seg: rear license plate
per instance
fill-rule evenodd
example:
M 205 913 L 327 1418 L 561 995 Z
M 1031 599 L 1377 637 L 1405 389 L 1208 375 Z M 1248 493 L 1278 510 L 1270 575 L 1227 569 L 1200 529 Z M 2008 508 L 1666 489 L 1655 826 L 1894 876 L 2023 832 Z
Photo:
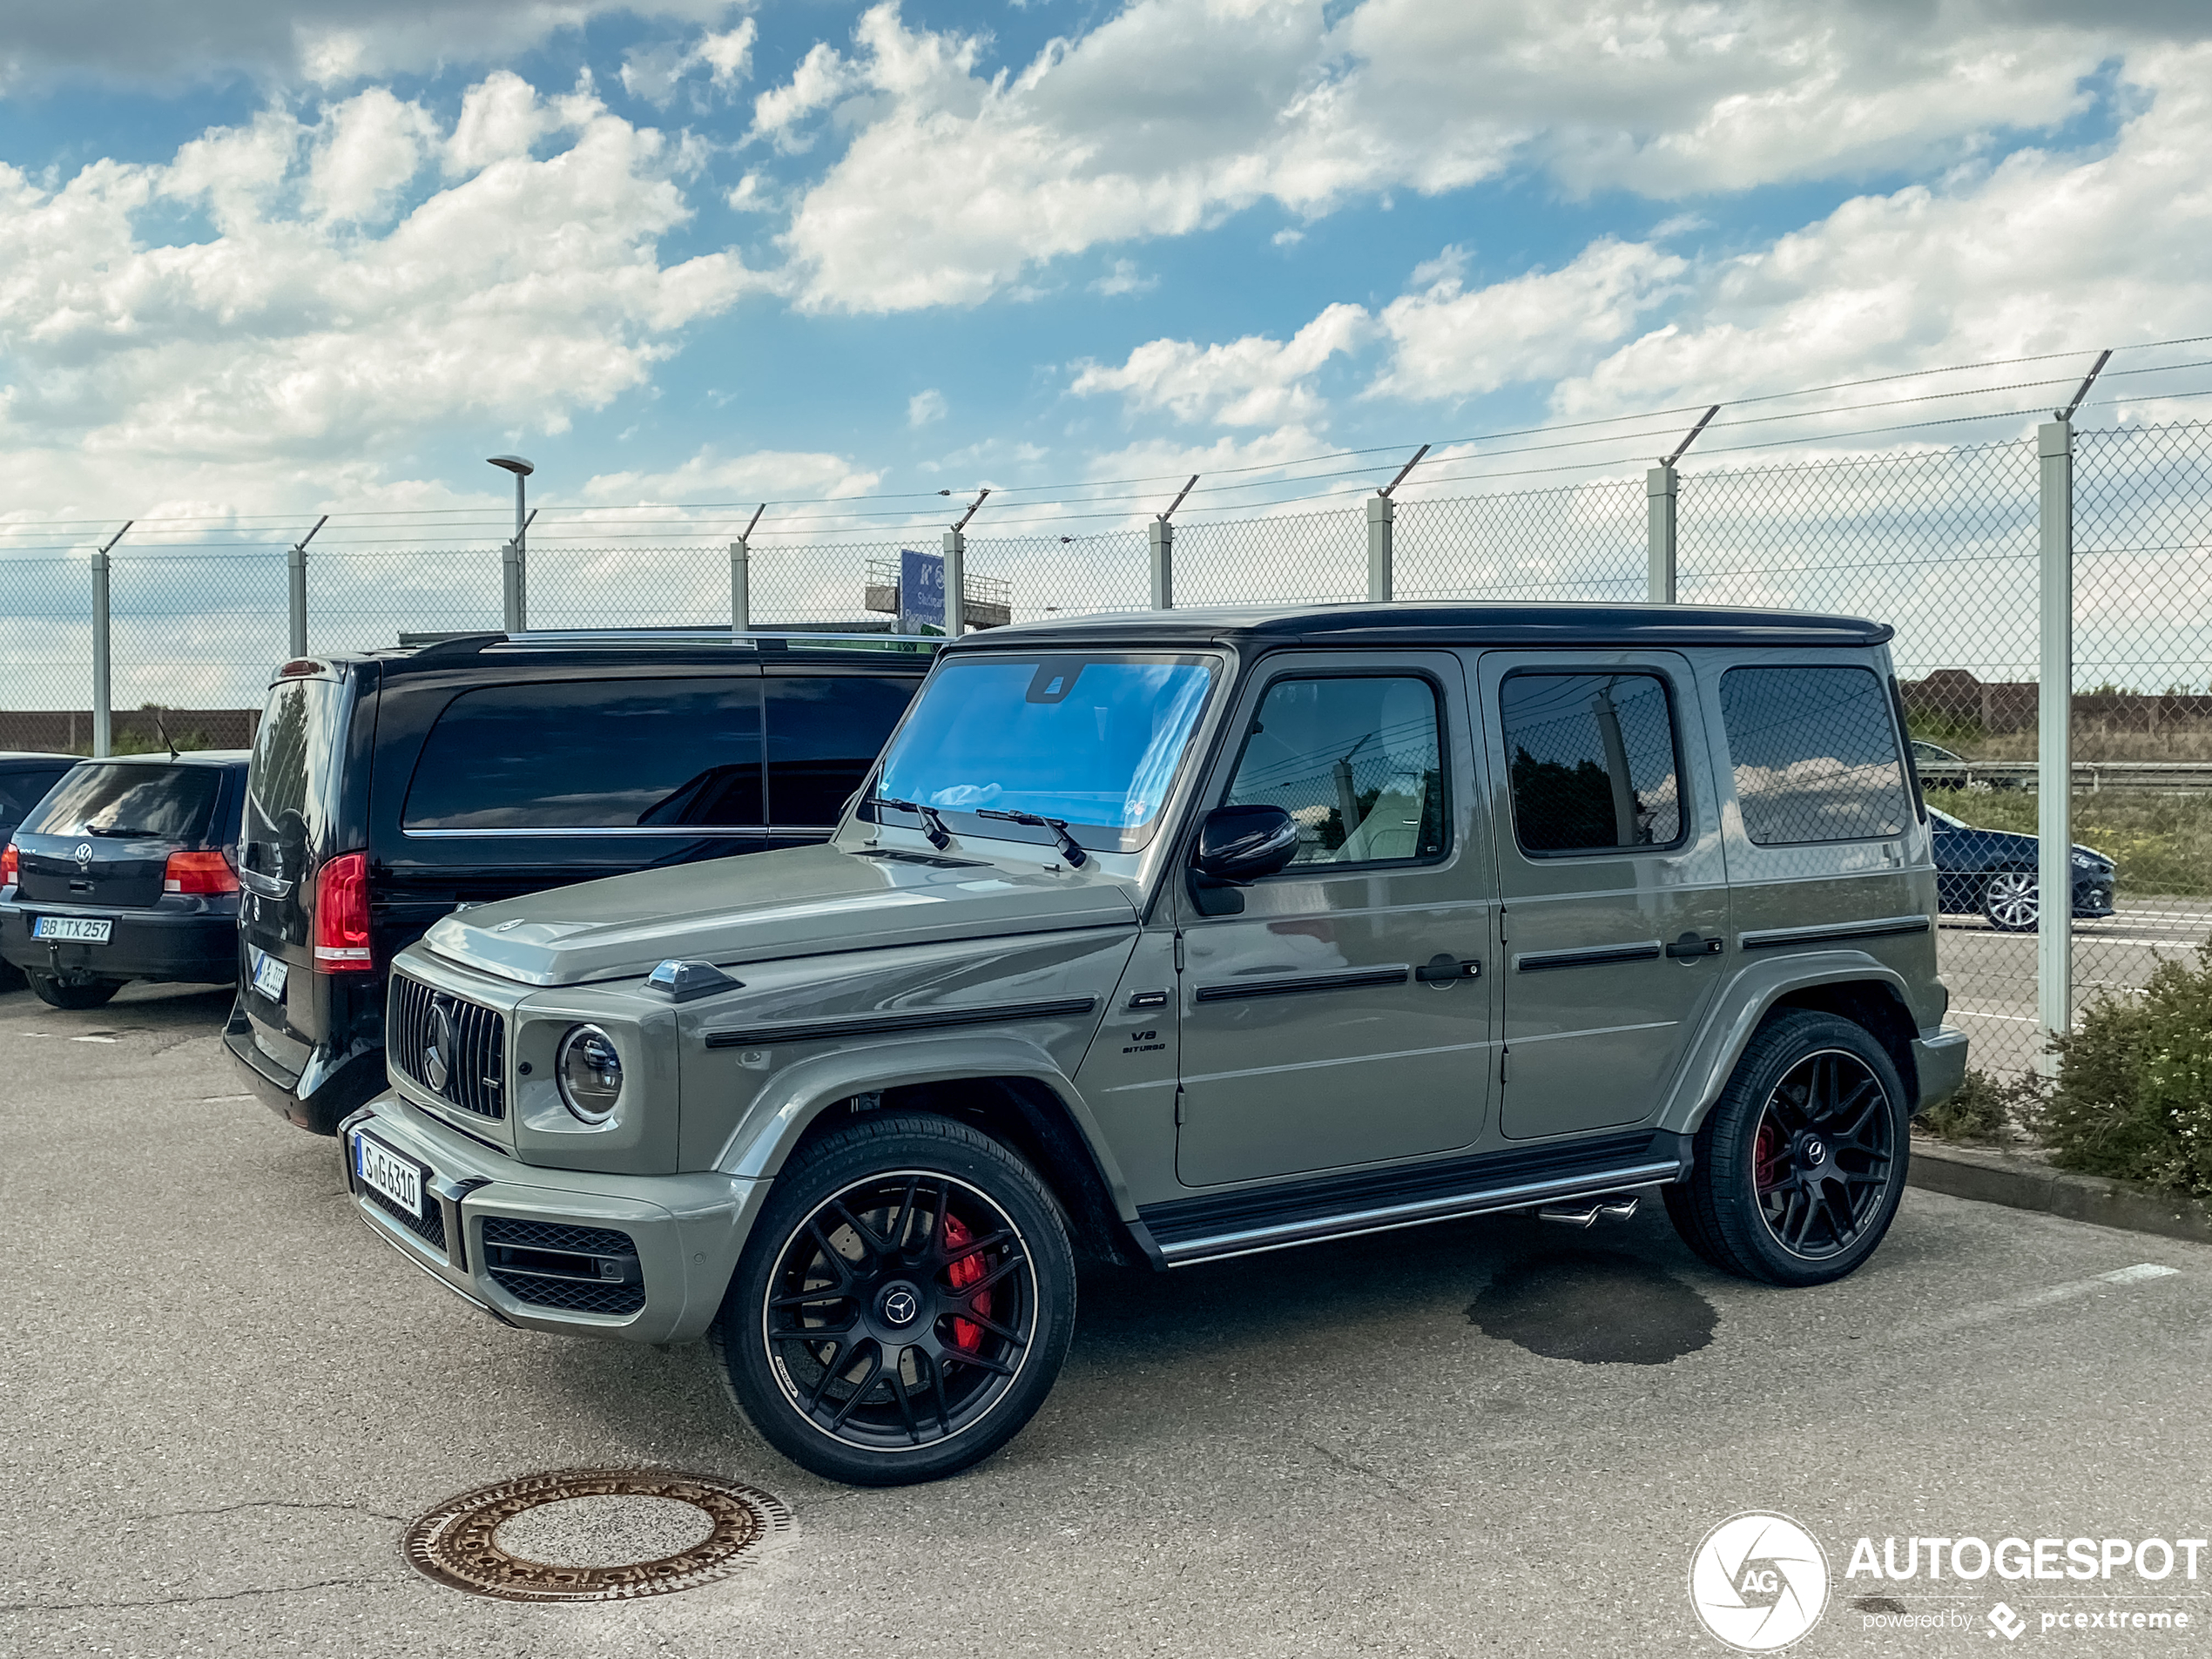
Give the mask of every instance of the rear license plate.
M 31 936 L 37 940 L 96 944 L 110 943 L 113 923 L 111 919 L 38 916 L 31 920 Z
M 353 1132 L 354 1166 L 358 1177 L 365 1184 L 419 1219 L 422 1215 L 422 1168 L 412 1161 L 403 1158 L 363 1132 Z
M 249 945 L 247 948 L 251 970 L 251 981 L 255 991 L 268 1000 L 282 1001 L 288 975 L 288 966 L 281 960 Z

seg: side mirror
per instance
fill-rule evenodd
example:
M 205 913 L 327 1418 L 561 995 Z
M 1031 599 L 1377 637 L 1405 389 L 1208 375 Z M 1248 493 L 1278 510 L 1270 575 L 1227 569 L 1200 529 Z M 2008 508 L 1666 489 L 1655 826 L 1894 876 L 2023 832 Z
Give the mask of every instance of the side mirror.
M 1297 853 L 1298 843 L 1296 824 L 1284 809 L 1271 805 L 1217 806 L 1201 824 L 1194 862 L 1197 873 L 1210 880 L 1240 887 L 1286 868 Z

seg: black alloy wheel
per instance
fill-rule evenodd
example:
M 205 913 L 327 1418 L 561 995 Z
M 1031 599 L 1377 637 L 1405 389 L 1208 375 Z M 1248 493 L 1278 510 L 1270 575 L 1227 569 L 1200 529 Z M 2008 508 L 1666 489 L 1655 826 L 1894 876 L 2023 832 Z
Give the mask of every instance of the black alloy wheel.
M 1779 1285 L 1810 1285 L 1843 1278 L 1863 1264 L 1884 1238 L 1901 1197 L 1909 1159 L 1905 1089 L 1889 1053 L 1865 1028 L 1835 1015 L 1786 1008 L 1770 1017 L 1753 1035 L 1725 1089 L 1696 1134 L 1693 1174 L 1664 1190 L 1669 1214 L 1685 1241 L 1710 1263 L 1730 1272 Z
M 992 1453 L 1022 1428 L 1050 1389 L 1072 1334 L 1075 1286 L 1072 1255 L 1054 1200 L 1026 1163 L 1001 1143 L 954 1120 L 900 1114 L 863 1121 L 816 1142 L 786 1170 L 753 1231 L 725 1304 L 717 1337 L 732 1386 L 746 1413 L 779 1450 L 817 1474 L 861 1485 L 900 1484 L 946 1475 Z

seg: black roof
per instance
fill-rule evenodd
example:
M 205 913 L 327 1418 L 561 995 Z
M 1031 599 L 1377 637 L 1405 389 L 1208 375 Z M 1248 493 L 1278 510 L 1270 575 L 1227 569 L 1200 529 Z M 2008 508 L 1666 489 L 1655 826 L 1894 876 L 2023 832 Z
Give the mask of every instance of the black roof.
M 243 749 L 179 750 L 173 755 L 165 750 L 95 758 L 69 757 L 77 764 L 122 765 L 182 765 L 219 766 L 245 765 L 251 760 L 251 751 Z
M 769 624 L 740 635 L 716 627 L 538 631 L 514 633 L 401 634 L 398 646 L 357 652 L 311 652 L 302 662 L 337 665 L 374 661 L 383 664 L 385 673 L 476 667 L 511 671 L 582 663 L 632 665 L 652 664 L 726 666 L 757 662 L 802 663 L 829 668 L 864 668 L 922 674 L 943 640 L 873 631 L 832 631 L 819 624 L 794 624 L 785 630 Z
M 1263 648 L 1296 644 L 1406 647 L 1421 645 L 1675 647 L 1721 645 L 1782 647 L 1867 647 L 1887 643 L 1894 633 L 1889 625 L 1853 617 L 1780 610 L 1695 605 L 1407 602 L 1276 608 L 1231 606 L 1103 615 L 1027 623 L 967 637 L 955 647 L 963 651 L 996 647 L 1067 646 L 1089 649 L 1219 644 Z

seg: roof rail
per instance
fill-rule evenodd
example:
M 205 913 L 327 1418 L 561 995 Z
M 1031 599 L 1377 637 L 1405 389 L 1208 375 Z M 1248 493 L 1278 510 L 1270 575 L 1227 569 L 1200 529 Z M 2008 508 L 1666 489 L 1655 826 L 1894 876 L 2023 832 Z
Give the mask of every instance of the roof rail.
M 398 635 L 399 649 L 413 651 L 416 658 L 475 655 L 489 645 L 505 642 L 509 637 L 502 632 L 463 631 L 460 632 L 402 632 Z

